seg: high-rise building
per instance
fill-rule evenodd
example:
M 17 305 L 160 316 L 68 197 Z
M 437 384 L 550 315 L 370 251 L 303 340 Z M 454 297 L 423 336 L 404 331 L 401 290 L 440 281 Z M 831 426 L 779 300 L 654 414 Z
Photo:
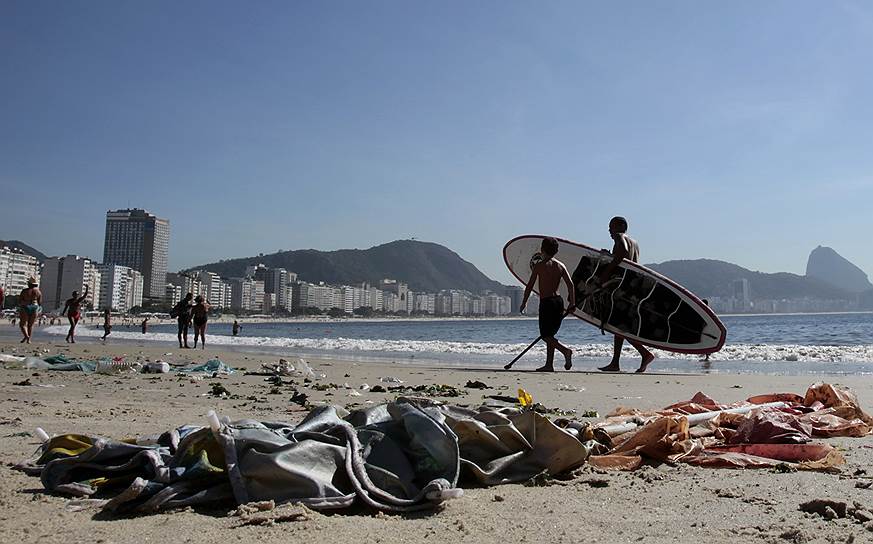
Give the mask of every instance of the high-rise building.
M 288 290 L 289 278 L 289 274 L 287 270 L 283 268 L 270 268 L 263 275 L 265 285 L 264 289 L 266 294 L 275 294 L 275 307 L 286 309 L 290 309 L 292 301 L 288 300 L 290 292 Z M 255 279 L 262 279 L 256 276 Z
M 126 266 L 142 273 L 144 282 L 144 295 L 146 299 L 157 300 L 165 298 L 169 238 L 169 221 L 155 216 L 144 210 L 134 209 L 107 211 L 103 263 Z
M 511 302 L 511 313 L 519 313 L 521 301 L 523 299 L 524 287 L 513 285 L 508 285 L 503 287 L 502 295 L 509 297 Z
M 0 284 L 4 289 L 6 296 L 18 296 L 21 291 L 27 287 L 27 280 L 30 276 L 34 276 L 39 282 L 40 276 L 40 271 L 39 264 L 36 257 L 24 253 L 20 250 L 4 246 L 0 248 Z
M 735 303 L 734 311 L 748 312 L 752 308 L 750 284 L 749 280 L 745 278 L 740 278 L 732 282 L 733 296 Z
M 101 307 L 124 313 L 136 306 L 142 306 L 144 279 L 143 274 L 130 267 L 118 265 L 102 264 L 98 266 L 100 274 L 100 303 Z
M 101 275 L 96 264 L 87 258 L 74 255 L 68 255 L 64 257 L 53 257 L 46 259 L 43 269 L 40 287 L 43 295 L 43 306 L 48 312 L 61 311 L 67 299 L 71 297 L 74 290 L 83 295 L 86 286 L 88 287 L 89 295 L 85 302 L 85 307 L 90 306 L 96 309 L 100 308 Z

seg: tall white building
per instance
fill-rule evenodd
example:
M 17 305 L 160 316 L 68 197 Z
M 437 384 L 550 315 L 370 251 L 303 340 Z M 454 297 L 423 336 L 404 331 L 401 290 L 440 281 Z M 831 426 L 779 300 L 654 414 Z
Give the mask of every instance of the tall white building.
M 421 313 L 434 314 L 436 313 L 436 295 L 433 293 L 415 293 L 414 298 L 414 304 L 413 311 Z
M 504 296 L 493 293 L 488 293 L 483 297 L 485 305 L 484 310 L 484 314 L 501 316 L 511 314 L 512 306 L 512 299 L 508 296 Z
M 183 295 L 181 286 L 173 283 L 167 283 L 165 290 L 165 301 L 170 307 L 174 306 L 181 301 Z
M 20 250 L 11 248 L 5 246 L 0 248 L 0 285 L 3 286 L 6 296 L 18 296 L 21 291 L 27 287 L 27 280 L 30 276 L 34 276 L 39 282 L 40 278 L 40 271 L 39 264 L 36 257 L 24 253 Z
M 100 299 L 100 307 L 124 313 L 137 306 L 141 306 L 143 301 L 144 276 L 138 271 L 126 266 L 107 264 L 97 266 L 101 276 Z
M 213 307 L 220 308 L 230 307 L 230 304 L 228 300 L 230 296 L 228 292 L 230 288 L 228 282 L 225 281 L 216 273 L 203 270 L 196 273 L 201 283 L 200 288 L 200 295 L 204 296 Z
M 305 282 L 299 282 L 297 285 L 297 292 L 298 308 L 314 307 L 324 311 L 330 310 L 332 308 L 338 308 L 345 309 L 345 296 L 343 288 L 334 287 L 321 284 L 317 285 Z
M 46 259 L 43 268 L 40 288 L 43 295 L 43 307 L 48 312 L 61 311 L 65 303 L 72 295 L 73 290 L 83 295 L 86 285 L 88 288 L 89 296 L 84 303 L 86 307 L 100 308 L 101 274 L 96 263 L 87 258 L 74 255 L 68 255 L 64 257 L 53 257 Z

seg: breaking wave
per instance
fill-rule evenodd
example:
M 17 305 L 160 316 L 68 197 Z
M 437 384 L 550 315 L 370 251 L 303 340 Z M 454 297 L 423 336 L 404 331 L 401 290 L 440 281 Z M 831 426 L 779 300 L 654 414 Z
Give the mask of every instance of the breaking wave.
M 324 338 L 293 338 L 281 337 L 208 335 L 208 345 L 325 352 L 335 351 L 369 355 L 391 354 L 444 357 L 448 355 L 462 355 L 496 359 L 517 354 L 526 347 L 528 343 L 502 343 L 460 342 L 441 340 L 409 340 L 367 339 L 336 337 Z M 720 351 L 709 356 L 711 361 L 749 361 L 826 363 L 837 362 L 873 362 L 873 344 L 835 346 L 831 345 L 765 344 L 729 344 Z M 612 357 L 612 345 L 610 341 L 601 343 L 569 344 L 574 351 L 574 359 L 599 359 Z M 176 334 L 163 332 L 151 332 L 144 334 L 132 331 L 113 331 L 109 339 L 177 343 Z M 700 356 L 655 351 L 659 358 L 697 360 Z M 92 328 L 79 328 L 76 335 L 84 337 L 102 337 L 102 329 Z M 43 330 L 54 335 L 65 335 L 69 327 L 55 326 Z M 534 354 L 545 354 L 545 347 L 541 342 L 528 353 Z M 629 355 L 634 353 L 632 348 L 624 348 Z

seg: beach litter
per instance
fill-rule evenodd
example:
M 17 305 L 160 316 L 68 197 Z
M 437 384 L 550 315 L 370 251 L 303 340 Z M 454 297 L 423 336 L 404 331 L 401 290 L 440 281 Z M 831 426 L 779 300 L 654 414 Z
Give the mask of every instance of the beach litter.
M 489 389 L 490 387 L 482 381 L 474 380 L 476 381 L 467 381 L 464 387 L 471 389 Z
M 305 408 L 308 404 L 308 395 L 307 395 L 296 390 L 294 390 L 290 399 L 289 399 L 291 403 L 297 404 Z
M 216 358 L 199 365 L 191 365 L 178 369 L 177 372 L 183 374 L 192 374 L 196 373 L 211 374 L 213 378 L 220 374 L 232 374 L 237 371 Z
M 381 377 L 379 382 L 386 383 L 403 384 L 404 382 L 405 381 L 399 379 L 399 378 L 389 376 L 387 377 Z
M 142 373 L 169 373 L 170 369 L 169 363 L 160 361 L 146 362 L 142 367 Z
M 230 396 L 230 392 L 224 385 L 219 382 L 214 382 L 209 384 L 210 388 L 209 394 L 216 397 L 223 397 Z
M 461 494 L 460 487 L 530 482 L 534 485 L 567 485 L 563 476 L 586 464 L 600 470 L 631 470 L 654 463 L 684 464 L 714 468 L 776 468 L 833 472 L 844 462 L 839 450 L 815 438 L 870 435 L 873 419 L 861 410 L 852 391 L 820 382 L 810 387 L 805 395 L 783 394 L 760 395 L 740 403 L 722 404 L 703 394 L 654 412 L 618 408 L 602 422 L 579 421 L 570 416 L 551 421 L 523 388 L 512 406 L 483 406 L 473 409 L 407 396 L 349 412 L 338 406 L 317 406 L 298 424 L 244 420 L 235 423 L 210 413 L 208 426 L 190 425 L 169 430 L 156 441 L 135 440 L 119 441 L 80 434 L 42 435 L 43 445 L 34 457 L 15 467 L 39 477 L 47 490 L 67 495 L 108 499 L 101 508 L 112 514 L 149 513 L 208 503 L 295 502 L 316 510 L 332 510 L 357 504 L 388 511 L 431 509 Z M 826 517 L 873 518 L 866 507 L 814 502 L 802 507 Z M 306 395 L 295 391 L 291 401 L 309 408 Z M 408 448 L 407 444 L 427 444 L 426 448 Z M 378 479 L 365 476 L 378 473 Z
M 99 374 L 108 374 L 106 375 L 117 374 L 129 371 L 137 371 L 141 365 L 139 363 L 126 361 L 125 357 L 115 357 L 111 359 L 107 358 L 99 359 L 96 363 L 94 371 Z
M 586 390 L 585 387 L 581 387 L 573 386 L 566 384 L 558 384 L 555 389 L 557 391 L 583 392 Z

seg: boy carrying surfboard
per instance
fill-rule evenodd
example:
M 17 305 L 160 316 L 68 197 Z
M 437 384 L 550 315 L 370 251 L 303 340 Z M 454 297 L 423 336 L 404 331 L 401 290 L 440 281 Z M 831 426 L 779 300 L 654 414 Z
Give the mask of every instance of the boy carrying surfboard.
M 564 355 L 565 359 L 564 369 L 569 370 L 572 366 L 572 350 L 559 342 L 554 336 L 560 328 L 565 311 L 563 298 L 557 293 L 561 280 L 565 281 L 568 291 L 568 298 L 569 308 L 575 307 L 575 289 L 566 266 L 554 257 L 558 251 L 558 241 L 552 237 L 543 238 L 541 246 L 542 260 L 533 265 L 530 278 L 526 286 L 520 308 L 523 313 L 535 283 L 539 280 L 540 305 L 539 310 L 539 327 L 541 336 L 547 345 L 547 356 L 545 365 L 535 371 L 554 372 L 553 360 L 556 349 Z

